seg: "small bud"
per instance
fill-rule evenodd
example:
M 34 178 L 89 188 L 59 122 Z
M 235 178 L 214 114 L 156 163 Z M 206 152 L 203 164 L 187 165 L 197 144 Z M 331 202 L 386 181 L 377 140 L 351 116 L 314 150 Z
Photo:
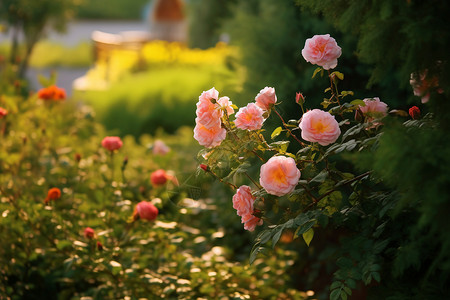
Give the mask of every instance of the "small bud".
M 419 119 L 421 114 L 420 109 L 416 106 L 414 106 L 409 109 L 409 114 L 413 120 L 415 120 Z
M 206 172 L 210 170 L 209 169 L 208 166 L 204 164 L 200 164 L 199 167 Z
M 81 154 L 77 153 L 76 152 L 74 159 L 75 157 L 76 162 L 80 162 L 81 158 Z
M 305 98 L 302 93 L 298 92 L 296 94 L 296 103 L 300 105 L 301 105 L 305 103 Z
M 97 248 L 100 252 L 101 251 L 103 250 L 103 246 L 101 242 L 97 241 Z

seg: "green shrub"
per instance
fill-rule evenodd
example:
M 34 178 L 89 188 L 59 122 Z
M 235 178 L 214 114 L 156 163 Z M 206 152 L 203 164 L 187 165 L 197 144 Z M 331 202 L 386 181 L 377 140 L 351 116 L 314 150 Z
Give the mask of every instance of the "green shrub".
M 193 119 L 195 115 L 195 104 L 198 99 L 198 90 L 208 90 L 212 85 L 226 91 L 235 91 L 238 83 L 238 78 L 235 73 L 222 67 L 200 66 L 187 66 L 178 65 L 155 68 L 144 72 L 128 75 L 104 91 L 76 92 L 75 97 L 81 99 L 94 107 L 100 121 L 109 130 L 116 129 L 119 135 L 130 134 L 137 136 L 144 133 L 154 133 L 160 128 L 169 133 L 174 133 L 180 126 L 194 126 Z

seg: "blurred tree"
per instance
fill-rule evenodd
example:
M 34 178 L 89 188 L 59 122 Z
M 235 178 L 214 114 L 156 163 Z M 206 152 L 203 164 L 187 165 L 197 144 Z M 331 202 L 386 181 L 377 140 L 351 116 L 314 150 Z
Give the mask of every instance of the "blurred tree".
M 78 0 L 73 0 L 2 0 L 0 3 L 0 21 L 4 22 L 9 30 L 12 30 L 10 62 L 19 64 L 18 76 L 23 78 L 26 72 L 31 54 L 38 40 L 42 38 L 46 31 L 50 27 L 61 32 L 65 30 L 66 23 L 73 15 L 73 10 Z M 19 36 L 23 34 L 25 51 L 22 57 L 18 55 L 19 45 Z
M 223 22 L 232 16 L 231 6 L 239 0 L 221 0 L 217 1 L 203 0 L 189 0 L 187 5 L 189 21 L 189 43 L 191 47 L 206 48 L 214 46 L 220 39 L 220 35 L 223 33 L 222 28 Z

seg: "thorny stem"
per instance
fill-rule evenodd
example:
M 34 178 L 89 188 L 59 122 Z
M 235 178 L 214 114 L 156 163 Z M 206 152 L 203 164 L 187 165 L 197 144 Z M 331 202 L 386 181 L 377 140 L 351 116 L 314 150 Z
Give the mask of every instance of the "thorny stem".
M 209 168 L 208 169 L 209 170 L 205 171 L 211 174 L 216 178 L 222 183 L 224 183 L 230 186 L 232 189 L 237 190 L 237 186 L 229 182 L 225 181 L 216 174 Z
M 296 137 L 288 127 L 283 118 L 278 112 L 275 108 L 274 106 L 273 109 L 275 113 L 276 113 L 281 120 L 284 127 L 295 140 L 303 147 L 307 146 L 306 145 Z
M 231 130 L 225 123 L 226 122 L 222 122 L 222 123 L 227 131 L 231 133 L 237 141 L 240 141 L 240 139 L 236 134 L 236 133 Z M 263 162 L 265 162 L 265 160 L 254 150 L 247 150 L 253 153 L 256 156 Z M 231 123 L 229 119 L 228 113 L 224 112 L 226 119 L 228 123 Z

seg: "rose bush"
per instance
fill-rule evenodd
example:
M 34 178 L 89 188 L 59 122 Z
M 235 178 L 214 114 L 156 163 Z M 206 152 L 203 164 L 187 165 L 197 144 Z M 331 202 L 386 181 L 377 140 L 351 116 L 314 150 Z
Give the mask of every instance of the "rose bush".
M 333 299 L 346 299 L 353 296 L 357 299 L 366 299 L 369 288 L 382 296 L 390 280 L 396 280 L 409 265 L 402 259 L 405 249 L 398 248 L 408 237 L 407 230 L 412 226 L 404 221 L 416 216 L 417 210 L 402 202 L 401 191 L 394 189 L 383 181 L 384 176 L 375 162 L 366 163 L 376 157 L 389 156 L 388 141 L 383 140 L 384 131 L 389 131 L 393 122 L 399 122 L 411 132 L 420 126 L 431 127 L 431 114 L 421 118 L 419 109 L 414 106 L 408 111 L 411 119 L 407 120 L 408 112 L 396 109 L 390 111 L 388 105 L 377 97 L 347 100 L 355 94 L 351 91 L 339 91 L 338 86 L 345 76 L 341 72 L 328 70 L 337 67 L 337 59 L 341 54 L 341 49 L 330 35 L 320 35 L 307 40 L 302 53 L 305 60 L 320 66 L 313 72 L 313 78 L 320 74 L 320 78 L 325 77 L 330 84 L 325 90 L 327 96 L 322 103 L 323 109 L 304 109 L 308 105 L 302 93 L 296 93 L 295 101 L 299 106 L 298 118 L 286 122 L 279 112 L 275 88 L 265 87 L 255 98 L 256 103 L 264 112 L 247 113 L 256 104 L 252 103 L 240 108 L 234 119 L 226 114 L 215 118 L 216 122 L 227 133 L 222 134 L 220 143 L 210 144 L 198 154 L 200 169 L 228 186 L 235 192 L 232 203 L 246 230 L 258 231 L 250 256 L 250 261 L 256 260 L 260 252 L 267 252 L 266 243 L 276 249 L 280 242 L 294 242 L 301 236 L 307 247 L 314 245 L 309 251 L 296 249 L 307 256 L 314 252 L 315 258 L 309 257 L 319 265 L 327 265 L 329 297 Z M 269 119 L 273 121 L 278 119 L 282 124 L 269 134 L 262 127 Z M 401 214 L 406 218 L 401 221 L 396 217 Z M 194 135 L 201 145 L 203 141 Z M 305 276 L 313 275 L 300 271 Z M 311 264 L 304 269 L 311 270 Z M 318 285 L 321 290 L 327 289 Z M 390 169 L 394 177 L 395 171 Z

